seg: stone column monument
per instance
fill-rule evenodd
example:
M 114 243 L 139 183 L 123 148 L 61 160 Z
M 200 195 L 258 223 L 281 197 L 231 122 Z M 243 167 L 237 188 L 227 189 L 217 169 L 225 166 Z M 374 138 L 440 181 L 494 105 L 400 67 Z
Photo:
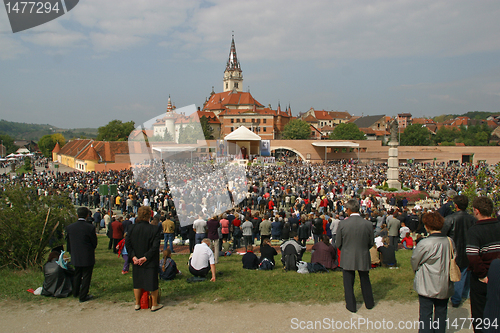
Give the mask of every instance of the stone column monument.
M 396 118 L 390 123 L 391 139 L 389 145 L 388 161 L 387 182 L 389 188 L 395 188 L 399 190 L 401 189 L 401 184 L 398 179 L 399 168 L 398 149 L 399 144 L 398 139 L 398 122 Z

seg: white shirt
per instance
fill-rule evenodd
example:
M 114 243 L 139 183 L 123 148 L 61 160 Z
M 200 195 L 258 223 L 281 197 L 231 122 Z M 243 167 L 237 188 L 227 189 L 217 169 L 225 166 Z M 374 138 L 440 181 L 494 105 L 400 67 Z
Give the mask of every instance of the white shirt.
M 206 244 L 202 242 L 203 243 L 195 245 L 193 253 L 191 260 L 191 266 L 196 270 L 200 270 L 207 267 L 212 264 L 215 264 L 214 254 L 210 248 Z
M 193 229 L 195 229 L 197 234 L 202 234 L 206 233 L 206 229 L 207 223 L 205 220 L 201 219 L 198 219 L 194 221 L 193 225 Z

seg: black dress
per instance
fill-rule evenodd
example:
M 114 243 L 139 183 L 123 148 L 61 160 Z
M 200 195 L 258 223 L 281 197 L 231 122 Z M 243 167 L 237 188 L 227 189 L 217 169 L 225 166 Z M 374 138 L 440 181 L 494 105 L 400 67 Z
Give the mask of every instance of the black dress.
M 133 257 L 141 258 L 146 256 L 147 260 L 143 265 L 133 265 L 133 289 L 143 289 L 147 291 L 154 291 L 158 289 L 159 250 L 161 237 L 160 230 L 157 226 L 152 225 L 145 221 L 136 221 L 136 224 L 130 226 L 128 232 L 126 239 L 126 246 L 131 262 Z

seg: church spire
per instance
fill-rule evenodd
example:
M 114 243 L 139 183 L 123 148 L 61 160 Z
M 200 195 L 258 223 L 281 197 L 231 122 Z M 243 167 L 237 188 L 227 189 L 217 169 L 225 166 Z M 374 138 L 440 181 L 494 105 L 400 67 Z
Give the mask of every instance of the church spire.
M 230 49 L 229 58 L 226 67 L 226 71 L 235 71 L 233 70 L 241 71 L 240 63 L 237 59 L 237 55 L 236 50 L 234 39 L 234 33 L 232 36 L 231 48 Z
M 239 62 L 237 58 L 236 49 L 234 39 L 234 33 L 232 36 L 232 40 L 230 49 L 229 56 L 224 73 L 223 86 L 223 91 L 225 92 L 234 90 L 238 92 L 242 92 L 242 87 L 243 79 L 241 67 Z

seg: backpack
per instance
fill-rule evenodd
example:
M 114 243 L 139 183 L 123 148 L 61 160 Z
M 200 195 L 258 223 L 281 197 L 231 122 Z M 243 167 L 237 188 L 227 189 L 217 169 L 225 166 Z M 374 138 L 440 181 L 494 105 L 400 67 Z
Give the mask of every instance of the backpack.
M 262 270 L 273 270 L 274 266 L 274 265 L 269 259 L 265 258 L 264 258 L 259 265 L 259 269 Z
M 285 248 L 283 252 L 283 258 L 282 260 L 285 271 L 297 271 L 297 254 L 295 248 L 292 244 L 288 244 Z
M 241 228 L 236 226 L 235 228 L 234 226 L 233 236 L 237 238 L 240 237 L 242 237 L 242 232 Z
M 100 224 L 100 228 L 105 228 L 105 222 L 104 217 L 102 220 L 101 218 Z
M 307 268 L 309 273 L 324 272 L 328 272 L 328 271 L 324 265 L 320 263 L 307 263 Z
M 309 272 L 308 267 L 308 263 L 304 262 L 305 261 L 300 261 L 297 266 L 298 266 L 297 273 L 306 274 L 310 273 Z

